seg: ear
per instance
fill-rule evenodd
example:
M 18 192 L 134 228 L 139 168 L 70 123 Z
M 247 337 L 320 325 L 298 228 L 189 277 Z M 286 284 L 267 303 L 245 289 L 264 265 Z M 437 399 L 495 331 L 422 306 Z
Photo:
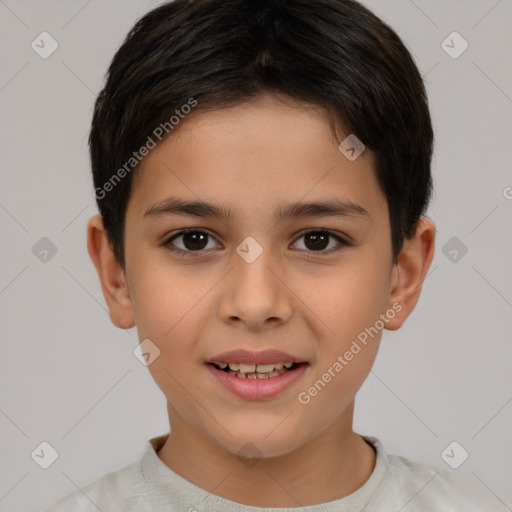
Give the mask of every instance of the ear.
M 131 299 L 125 275 L 121 265 L 116 258 L 113 251 L 106 232 L 101 215 L 96 215 L 89 219 L 87 226 L 87 242 L 89 254 L 94 264 L 99 277 L 102 289 L 109 310 L 111 322 L 119 328 L 125 329 L 132 328 L 135 324 Z
M 396 316 L 385 325 L 388 330 L 395 330 L 401 327 L 416 305 L 419 298 L 423 283 L 434 256 L 435 242 L 435 225 L 431 220 L 425 217 L 421 217 L 418 222 L 415 234 L 411 239 L 406 239 L 397 261 L 393 266 L 390 284 L 390 293 L 388 307 L 396 311 Z

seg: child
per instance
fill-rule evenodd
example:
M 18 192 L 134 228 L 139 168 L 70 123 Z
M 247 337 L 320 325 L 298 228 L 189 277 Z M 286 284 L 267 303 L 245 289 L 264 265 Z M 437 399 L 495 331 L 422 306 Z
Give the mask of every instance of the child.
M 482 487 L 450 472 L 386 454 L 378 438 L 356 434 L 352 428 L 355 395 L 370 371 L 377 354 L 383 329 L 398 330 L 416 305 L 434 253 L 435 225 L 424 214 L 430 201 L 433 133 L 424 85 L 414 61 L 394 31 L 354 0 L 177 0 L 154 9 L 138 21 L 113 59 L 105 86 L 96 102 L 89 142 L 95 190 L 100 213 L 88 222 L 88 249 L 98 273 L 113 324 L 124 330 L 137 325 L 142 359 L 167 399 L 170 433 L 148 440 L 141 459 L 68 496 L 48 511 L 207 511 L 306 510 L 312 512 L 506 511 L 505 506 Z

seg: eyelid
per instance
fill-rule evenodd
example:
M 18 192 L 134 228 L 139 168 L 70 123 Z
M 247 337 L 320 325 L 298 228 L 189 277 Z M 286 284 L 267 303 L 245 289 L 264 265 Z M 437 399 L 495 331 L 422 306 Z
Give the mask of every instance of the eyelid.
M 296 236 L 295 240 L 307 234 L 311 233 L 322 232 L 326 233 L 340 242 L 346 245 L 351 245 L 350 239 L 348 236 L 326 228 L 309 228 L 299 232 Z M 314 250 L 309 252 L 315 252 Z
M 295 244 L 300 239 L 305 235 L 312 233 L 319 233 L 317 232 L 326 233 L 330 238 L 334 238 L 338 242 L 336 246 L 329 249 L 316 251 L 300 249 L 301 257 L 318 260 L 317 259 L 329 257 L 352 245 L 345 237 L 332 230 L 325 228 L 308 228 L 297 235 L 291 245 Z
M 184 228 L 165 237 L 162 246 L 181 256 L 192 256 L 204 254 L 209 252 L 204 250 L 197 251 L 193 251 L 181 249 L 177 247 L 173 246 L 171 242 L 175 239 L 181 236 L 191 232 L 197 232 L 208 235 L 209 238 L 216 240 L 216 236 L 213 235 L 208 229 L 202 228 Z

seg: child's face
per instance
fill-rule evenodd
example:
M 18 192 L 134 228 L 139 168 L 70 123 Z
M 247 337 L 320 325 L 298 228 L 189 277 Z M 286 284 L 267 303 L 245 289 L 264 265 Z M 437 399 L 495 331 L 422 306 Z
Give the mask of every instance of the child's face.
M 338 148 L 323 112 L 269 99 L 190 118 L 144 159 L 135 177 L 126 216 L 125 233 L 126 277 L 130 300 L 117 315 L 129 320 L 117 324 L 125 328 L 135 321 L 141 341 L 148 338 L 160 349 L 160 355 L 148 368 L 168 400 L 171 428 L 184 422 L 234 454 L 250 441 L 261 454 L 269 456 L 287 453 L 309 441 L 330 425 L 350 431 L 355 393 L 368 375 L 377 353 L 382 329 L 381 315 L 386 315 L 386 329 L 397 329 L 405 317 L 392 307 L 399 296 L 397 266 L 393 264 L 388 206 L 374 174 L 374 156 L 368 149 L 352 162 Z M 273 396 L 242 397 L 224 387 L 206 362 L 214 356 L 237 348 L 257 352 L 276 348 L 308 364 L 290 386 Z M 172 214 L 144 215 L 150 207 L 171 197 L 185 201 L 203 201 L 233 212 L 232 219 Z M 293 203 L 336 201 L 356 204 L 367 213 L 347 211 L 346 215 L 308 216 L 276 220 L 275 213 Z M 163 243 L 185 227 L 207 232 L 210 238 L 179 236 L 167 246 Z M 326 229 L 350 243 L 341 245 L 335 237 L 303 236 L 306 231 Z M 372 337 L 366 331 L 366 345 L 357 336 L 372 326 Z M 319 391 L 307 392 L 320 379 Z M 248 259 L 258 250 L 263 252 L 253 261 Z M 247 381 L 255 389 L 260 379 Z M 343 356 L 352 349 L 353 358 Z

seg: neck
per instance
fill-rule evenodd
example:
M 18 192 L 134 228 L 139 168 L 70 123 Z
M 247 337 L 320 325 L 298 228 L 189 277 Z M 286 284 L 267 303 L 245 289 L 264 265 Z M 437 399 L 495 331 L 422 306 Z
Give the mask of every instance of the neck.
M 374 449 L 359 435 L 352 431 L 353 402 L 347 411 L 313 439 L 289 453 L 276 457 L 265 457 L 242 464 L 238 455 L 229 452 L 199 431 L 193 428 L 168 404 L 168 409 L 172 427 L 172 432 L 157 454 L 161 461 L 176 473 L 199 487 L 225 499 L 250 506 L 266 508 L 278 507 L 282 508 L 308 506 L 335 500 L 353 493 L 367 481 L 375 466 L 376 457 Z

